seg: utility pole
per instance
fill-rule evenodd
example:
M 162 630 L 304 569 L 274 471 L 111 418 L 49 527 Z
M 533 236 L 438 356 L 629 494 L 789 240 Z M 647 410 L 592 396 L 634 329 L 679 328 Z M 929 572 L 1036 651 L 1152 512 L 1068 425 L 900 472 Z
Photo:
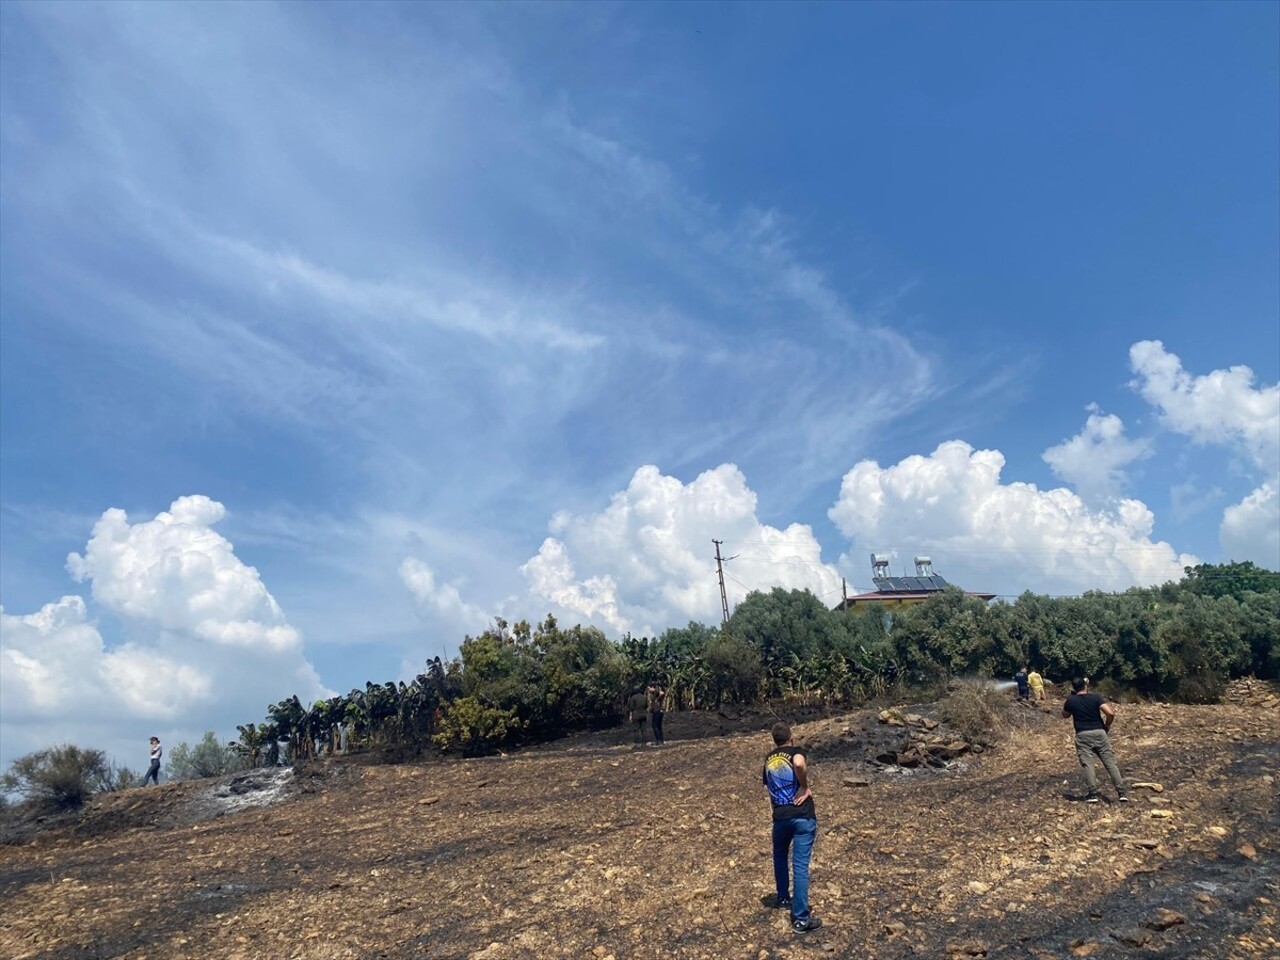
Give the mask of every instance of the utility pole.
M 848 611 L 848 602 L 847 583 L 846 579 L 842 575 L 842 609 L 846 614 Z
M 722 610 L 723 624 L 727 624 L 729 617 L 729 610 L 725 585 L 723 566 L 724 559 L 734 559 L 732 558 L 721 558 L 720 548 L 722 541 L 713 539 L 712 541 L 716 548 L 716 555 L 717 569 L 720 591 L 722 602 Z

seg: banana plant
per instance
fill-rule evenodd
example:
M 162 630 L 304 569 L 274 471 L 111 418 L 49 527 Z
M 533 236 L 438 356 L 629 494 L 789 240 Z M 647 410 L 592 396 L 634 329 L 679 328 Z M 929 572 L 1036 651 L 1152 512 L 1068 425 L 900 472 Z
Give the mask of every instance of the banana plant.
M 232 745 L 238 754 L 248 760 L 251 768 L 256 768 L 261 765 L 262 755 L 262 749 L 268 729 L 265 724 L 260 727 L 253 722 L 246 725 L 237 725 L 240 740 Z

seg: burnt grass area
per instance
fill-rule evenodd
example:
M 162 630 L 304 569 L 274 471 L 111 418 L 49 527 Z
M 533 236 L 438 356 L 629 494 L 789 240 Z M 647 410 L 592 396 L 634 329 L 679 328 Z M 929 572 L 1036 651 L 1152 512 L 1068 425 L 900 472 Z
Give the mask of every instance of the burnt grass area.
M 0 858 L 0 957 L 51 960 L 90 958 L 492 958 L 857 958 L 1246 958 L 1280 956 L 1280 801 L 1280 709 L 1273 698 L 1211 706 L 1123 705 L 1112 738 L 1134 800 L 1086 805 L 1068 723 L 1057 718 L 1057 706 L 1013 708 L 1006 730 L 981 752 L 966 748 L 929 707 L 901 705 L 885 720 L 879 708 L 840 715 L 781 712 L 808 748 L 820 822 L 811 896 L 823 929 L 803 937 L 790 933 L 785 915 L 760 903 L 772 891 L 768 803 L 758 777 L 774 713 L 669 713 L 666 747 L 633 747 L 625 727 L 484 759 L 415 761 L 380 766 L 338 758 L 301 767 L 285 784 L 249 779 L 171 784 L 99 797 L 79 814 L 7 823 Z M 259 794 L 265 805 L 245 806 L 248 794 Z

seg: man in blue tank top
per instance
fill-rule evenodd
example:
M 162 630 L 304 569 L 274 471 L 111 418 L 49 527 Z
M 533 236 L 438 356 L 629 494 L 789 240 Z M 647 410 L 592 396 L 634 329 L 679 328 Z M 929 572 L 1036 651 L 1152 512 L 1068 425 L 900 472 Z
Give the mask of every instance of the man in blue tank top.
M 799 934 L 821 927 L 821 920 L 811 914 L 809 902 L 809 866 L 817 829 L 814 800 L 808 785 L 808 769 L 803 751 L 796 747 L 789 725 L 778 723 L 771 729 L 775 746 L 765 759 L 762 780 L 769 793 L 772 806 L 772 845 L 777 907 L 790 907 L 792 929 Z M 791 862 L 791 877 L 788 868 L 789 854 Z

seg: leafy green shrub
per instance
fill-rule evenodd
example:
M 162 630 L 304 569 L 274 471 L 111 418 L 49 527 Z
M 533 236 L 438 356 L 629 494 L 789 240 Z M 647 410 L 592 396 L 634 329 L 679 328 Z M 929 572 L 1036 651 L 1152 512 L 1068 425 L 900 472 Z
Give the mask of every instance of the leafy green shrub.
M 625 687 L 630 667 L 627 659 L 598 628 L 577 626 L 563 631 L 552 623 L 543 622 L 533 636 L 532 653 L 540 658 L 541 685 L 540 708 L 533 716 L 541 721 L 541 728 L 528 730 L 530 735 L 557 736 L 571 730 L 590 729 L 611 725 L 621 719 L 619 692 Z
M 1280 677 L 1280 589 L 1265 593 L 1255 592 L 1245 593 L 1241 603 L 1242 627 L 1242 638 L 1250 650 L 1250 672 L 1260 677 Z
M 832 613 L 822 601 L 807 590 L 791 590 L 775 587 L 770 592 L 752 591 L 737 605 L 728 623 L 728 632 L 755 648 L 765 662 L 785 660 L 795 657 L 803 661 L 816 654 L 832 650 L 844 651 L 853 647 L 848 617 Z
M 492 752 L 523 728 L 516 709 L 502 709 L 491 707 L 472 697 L 462 697 L 447 705 L 432 741 L 442 749 L 461 751 L 464 755 L 471 756 Z
M 103 751 L 66 744 L 34 752 L 13 761 L 8 772 L 0 780 L 0 788 L 21 793 L 31 800 L 60 809 L 70 809 L 80 806 L 88 797 L 102 789 L 110 778 L 110 766 Z
M 726 635 L 721 635 L 709 643 L 705 649 L 705 662 L 710 672 L 709 686 L 713 697 L 718 703 L 750 703 L 757 700 L 764 676 L 764 672 L 759 651 L 747 641 Z
M 896 616 L 891 638 L 895 657 L 914 683 L 931 682 L 944 678 L 974 674 L 996 675 L 1008 673 L 1021 651 L 1012 649 L 1015 644 L 1009 633 L 1008 608 L 1001 606 L 989 606 L 981 600 L 966 596 L 959 588 L 949 587 L 918 605 L 907 609 Z
M 217 777 L 245 768 L 247 761 L 232 748 L 219 742 L 213 731 L 207 731 L 194 748 L 183 741 L 171 749 L 166 767 L 166 776 L 172 780 L 184 780 Z
M 1207 564 L 1184 568 L 1185 576 L 1181 583 L 1184 590 L 1199 595 L 1215 597 L 1229 596 L 1241 599 L 1251 592 L 1256 593 L 1280 592 L 1280 573 L 1255 566 L 1251 561 L 1241 563 Z

